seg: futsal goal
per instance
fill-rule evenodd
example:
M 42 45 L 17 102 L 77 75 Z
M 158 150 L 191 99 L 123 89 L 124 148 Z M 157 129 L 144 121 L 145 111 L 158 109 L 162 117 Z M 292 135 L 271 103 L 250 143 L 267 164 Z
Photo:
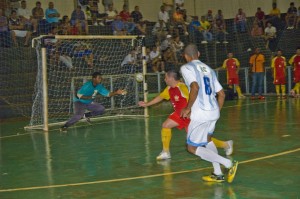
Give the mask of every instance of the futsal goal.
M 33 103 L 30 123 L 24 129 L 42 129 L 46 131 L 53 125 L 61 125 L 73 115 L 73 100 L 74 96 L 78 90 L 85 82 L 90 80 L 93 73 L 97 71 L 101 73 L 103 78 L 102 83 L 108 90 L 113 91 L 120 89 L 125 89 L 128 94 L 111 97 L 105 97 L 98 95 L 95 101 L 103 104 L 106 109 L 105 114 L 91 120 L 108 118 L 123 117 L 147 117 L 148 113 L 146 108 L 142 108 L 138 106 L 138 101 L 147 101 L 147 85 L 145 79 L 141 82 L 136 81 L 135 76 L 136 73 L 142 73 L 145 78 L 146 70 L 146 63 L 144 41 L 144 37 L 132 36 L 81 36 L 57 35 L 55 36 L 41 36 L 33 40 L 32 45 L 36 48 L 38 59 L 38 69 L 36 78 L 35 89 L 33 96 Z M 121 64 L 125 57 L 134 51 L 135 63 L 122 65 Z

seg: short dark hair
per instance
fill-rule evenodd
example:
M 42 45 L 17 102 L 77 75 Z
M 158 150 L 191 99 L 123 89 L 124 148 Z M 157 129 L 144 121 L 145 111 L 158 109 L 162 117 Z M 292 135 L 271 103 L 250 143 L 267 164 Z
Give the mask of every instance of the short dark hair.
M 100 76 L 103 75 L 99 72 L 95 72 L 92 74 L 92 78 L 97 78 L 95 77 Z
M 169 70 L 166 72 L 168 76 L 172 76 L 174 79 L 178 81 L 179 79 L 180 81 L 181 76 L 179 72 L 180 71 L 177 71 L 173 69 Z

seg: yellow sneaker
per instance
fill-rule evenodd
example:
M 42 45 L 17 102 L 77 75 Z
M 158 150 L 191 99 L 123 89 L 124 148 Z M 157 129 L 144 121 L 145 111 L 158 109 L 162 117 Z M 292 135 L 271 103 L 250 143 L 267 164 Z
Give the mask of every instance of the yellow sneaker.
M 232 183 L 235 177 L 238 166 L 238 161 L 233 161 L 233 166 L 229 169 L 227 181 L 230 183 Z
M 223 182 L 225 181 L 224 176 L 225 175 L 215 175 L 213 172 L 211 175 L 207 176 L 203 176 L 202 179 L 203 181 L 210 182 Z

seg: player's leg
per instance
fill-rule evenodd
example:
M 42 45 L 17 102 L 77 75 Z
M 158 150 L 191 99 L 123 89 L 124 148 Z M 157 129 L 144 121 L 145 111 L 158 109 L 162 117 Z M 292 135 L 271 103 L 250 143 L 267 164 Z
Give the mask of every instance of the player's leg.
M 281 85 L 281 91 L 283 100 L 284 99 L 286 99 L 286 88 L 285 84 L 281 84 L 280 87 Z
M 87 108 L 90 112 L 88 112 L 84 114 L 85 116 L 85 117 L 89 118 L 95 116 L 103 114 L 105 110 L 105 107 L 101 104 L 94 102 L 93 102 L 89 104 L 88 103 Z
M 230 168 L 234 165 L 233 164 L 230 160 L 223 157 L 219 155 L 218 154 L 216 147 L 212 141 L 208 140 L 208 132 L 213 132 L 216 121 L 210 122 L 203 122 L 199 124 L 199 122 L 191 121 L 191 123 L 189 126 L 189 130 L 187 138 L 188 150 L 190 152 L 198 156 L 202 159 L 211 162 L 213 165 L 214 171 L 212 175 L 203 177 L 203 180 L 207 181 L 222 182 L 224 181 L 224 176 L 221 170 L 220 165 L 221 164 L 225 166 L 226 168 Z
M 74 124 L 81 119 L 84 114 L 85 108 L 86 108 L 86 104 L 84 104 L 80 102 L 74 102 L 74 109 L 75 113 L 74 114 L 60 129 L 62 131 L 66 131 L 68 127 L 69 127 Z
M 172 119 L 170 118 L 172 116 L 169 116 L 169 118 L 165 120 L 163 124 L 162 125 L 161 133 L 161 137 L 163 149 L 161 153 L 157 156 L 157 160 L 162 160 L 169 159 L 171 158 L 170 149 L 170 144 L 172 136 L 172 128 L 177 127 L 178 125 L 178 123 Z
M 223 148 L 225 150 L 225 154 L 228 156 L 232 154 L 233 152 L 233 141 L 231 140 L 225 141 L 219 140 L 214 137 L 211 138 L 211 139 L 217 148 Z
M 275 87 L 277 98 L 280 98 L 280 85 L 276 84 Z

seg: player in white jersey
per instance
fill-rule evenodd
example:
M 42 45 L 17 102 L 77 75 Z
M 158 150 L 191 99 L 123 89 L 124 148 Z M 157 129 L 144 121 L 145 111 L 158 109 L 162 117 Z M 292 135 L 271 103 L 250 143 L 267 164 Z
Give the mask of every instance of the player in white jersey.
M 215 145 L 211 140 L 211 137 L 214 131 L 216 123 L 220 116 L 220 110 L 224 104 L 225 94 L 222 87 L 217 79 L 215 72 L 210 67 L 203 63 L 198 58 L 200 55 L 196 45 L 190 44 L 185 48 L 184 55 L 185 58 L 188 63 L 181 67 L 181 72 L 185 82 L 189 89 L 189 98 L 187 107 L 180 112 L 182 117 L 191 119 L 188 129 L 187 140 L 187 147 L 189 152 L 194 154 L 207 161 L 212 162 L 214 170 L 212 175 L 202 177 L 203 181 L 224 182 L 224 176 L 222 172 L 220 164 L 224 165 L 225 167 L 229 169 L 227 181 L 231 183 L 234 179 L 238 164 L 238 162 L 227 159 L 219 155 Z M 215 98 L 217 94 L 219 98 Z

